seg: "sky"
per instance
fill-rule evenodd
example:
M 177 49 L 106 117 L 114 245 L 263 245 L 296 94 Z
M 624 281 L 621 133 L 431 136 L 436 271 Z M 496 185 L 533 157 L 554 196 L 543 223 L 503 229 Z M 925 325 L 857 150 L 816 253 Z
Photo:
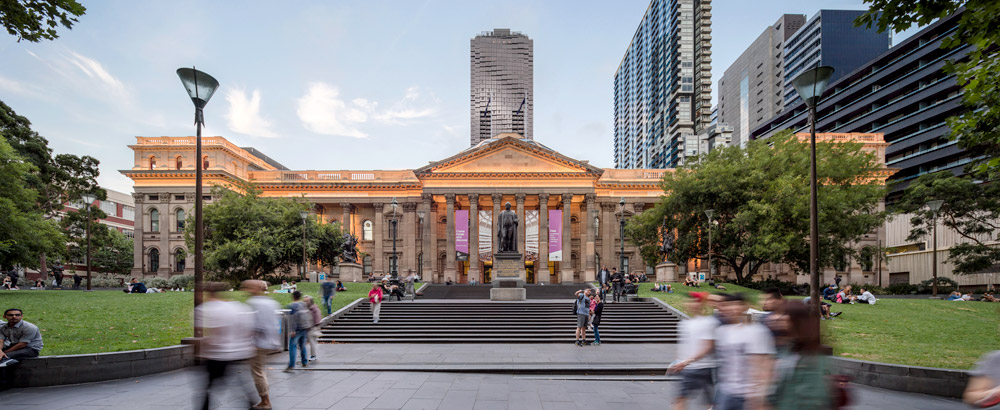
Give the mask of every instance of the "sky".
M 613 75 L 650 1 L 646 0 L 586 1 L 363 1 L 227 2 L 126 0 L 82 1 L 88 10 L 71 30 L 60 28 L 58 40 L 30 43 L 0 33 L 0 99 L 33 122 L 33 128 L 48 139 L 55 152 L 94 156 L 101 161 L 99 181 L 103 187 L 128 193 L 133 183 L 118 171 L 131 168 L 135 159 L 129 145 L 139 136 L 194 136 L 194 109 L 174 70 L 193 65 L 217 78 L 222 85 L 206 108 L 204 136 L 220 135 L 241 146 L 252 146 L 294 170 L 411 169 L 452 155 L 469 146 L 469 40 L 479 33 L 505 27 L 528 35 L 534 42 L 534 139 L 562 153 L 600 167 L 613 167 Z M 783 13 L 815 14 L 819 9 L 866 9 L 861 0 L 714 0 L 713 4 L 713 101 L 719 77 L 744 49 Z M 907 35 L 894 35 L 894 44 Z

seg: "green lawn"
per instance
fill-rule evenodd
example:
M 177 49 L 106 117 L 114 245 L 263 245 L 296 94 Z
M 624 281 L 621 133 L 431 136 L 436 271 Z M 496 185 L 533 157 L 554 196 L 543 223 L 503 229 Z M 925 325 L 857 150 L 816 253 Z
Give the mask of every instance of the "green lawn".
M 942 300 L 914 299 L 880 299 L 876 305 L 834 305 L 832 310 L 845 312 L 834 320 L 823 322 L 825 343 L 834 347 L 834 355 L 864 360 L 932 367 L 970 369 L 981 355 L 989 351 L 1000 349 L 1000 304 L 975 302 L 950 302 Z M 644 297 L 656 297 L 684 312 L 683 301 L 689 291 L 721 292 L 707 287 L 694 288 L 672 283 L 676 289 L 674 294 L 650 291 L 652 284 L 641 284 L 639 296 Z M 754 306 L 759 308 L 759 304 L 752 300 L 761 292 L 725 283 L 728 293 L 743 293 L 750 297 Z
M 126 294 L 120 291 L 44 291 L 22 290 L 18 291 L 0 291 L 0 309 L 19 308 L 24 310 L 25 320 L 38 325 L 42 332 L 44 343 L 43 355 L 56 355 L 107 352 L 160 347 L 178 344 L 182 338 L 192 336 L 193 310 L 193 292 L 169 292 L 157 294 Z M 366 296 L 370 286 L 366 283 L 346 283 L 347 291 L 338 293 L 333 301 L 335 311 L 360 297 Z M 312 295 L 321 303 L 318 283 L 301 283 L 297 286 L 304 294 Z M 291 302 L 291 295 L 270 293 L 271 297 L 283 305 Z M 227 297 L 237 300 L 245 300 L 248 296 L 243 291 L 227 292 Z

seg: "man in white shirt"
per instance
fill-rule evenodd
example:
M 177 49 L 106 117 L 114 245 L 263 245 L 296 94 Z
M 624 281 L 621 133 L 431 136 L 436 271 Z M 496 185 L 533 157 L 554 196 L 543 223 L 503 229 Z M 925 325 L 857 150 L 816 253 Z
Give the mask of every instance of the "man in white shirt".
M 246 301 L 254 311 L 254 339 L 256 347 L 256 353 L 250 360 L 251 373 L 260 401 L 253 409 L 263 410 L 272 408 L 269 398 L 269 387 L 265 369 L 267 355 L 276 353 L 282 349 L 281 341 L 279 333 L 280 320 L 276 312 L 281 308 L 278 302 L 264 295 L 267 289 L 267 282 L 260 280 L 248 280 L 243 282 L 242 289 L 252 296 Z
M 692 314 L 691 318 L 682 322 L 679 327 L 679 337 L 678 356 L 681 360 L 671 365 L 668 371 L 672 373 L 679 373 L 682 378 L 681 388 L 674 405 L 675 410 L 687 409 L 687 400 L 698 396 L 699 391 L 703 391 L 710 407 L 713 402 L 713 380 L 712 373 L 716 366 L 716 361 L 713 353 L 715 332 L 722 322 L 712 316 L 705 316 L 706 312 L 710 312 L 708 292 L 691 292 L 689 300 L 685 304 L 685 308 Z
M 222 283 L 206 283 L 205 302 L 196 308 L 195 327 L 201 329 L 203 334 L 199 348 L 208 376 L 202 409 L 210 409 L 210 391 L 215 381 L 224 377 L 228 368 L 255 355 L 254 339 L 254 312 L 244 303 L 221 300 L 219 294 L 230 286 Z
M 715 349 L 719 366 L 714 410 L 741 410 L 745 408 L 754 409 L 764 408 L 771 378 L 775 349 L 773 336 L 768 328 L 760 324 L 750 322 L 745 313 L 750 305 L 741 295 L 727 295 L 721 304 L 719 309 L 725 323 L 716 330 Z
M 878 301 L 871 292 L 864 288 L 860 288 L 861 294 L 857 299 L 860 302 L 866 302 L 871 305 L 873 305 Z

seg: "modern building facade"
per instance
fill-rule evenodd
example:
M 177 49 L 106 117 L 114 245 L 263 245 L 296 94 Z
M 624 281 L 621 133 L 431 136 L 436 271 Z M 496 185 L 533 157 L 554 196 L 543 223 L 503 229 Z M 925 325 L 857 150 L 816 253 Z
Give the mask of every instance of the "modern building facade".
M 854 21 L 867 11 L 861 10 L 819 10 L 804 26 L 787 37 L 783 44 L 784 76 L 783 104 L 787 106 L 799 99 L 792 83 L 793 79 L 804 70 L 820 65 L 831 66 L 835 71 L 830 81 L 834 81 L 868 62 L 886 51 L 891 45 L 891 38 L 888 32 L 879 33 L 876 28 L 854 27 Z
M 470 42 L 470 93 L 471 116 L 470 114 L 471 146 L 502 133 L 514 133 L 533 139 L 533 40 L 521 33 L 499 28 L 474 37 Z
M 750 130 L 783 110 L 784 74 L 784 41 L 805 24 L 806 20 L 805 15 L 795 14 L 785 14 L 778 19 L 776 23 L 765 29 L 737 59 L 725 71 L 718 83 L 718 110 L 719 122 L 732 125 L 732 144 L 744 147 L 749 139 Z
M 684 163 L 685 149 L 688 138 L 696 135 L 711 122 L 711 0 L 652 0 L 649 5 L 615 74 L 614 83 L 614 162 L 616 168 L 672 168 Z

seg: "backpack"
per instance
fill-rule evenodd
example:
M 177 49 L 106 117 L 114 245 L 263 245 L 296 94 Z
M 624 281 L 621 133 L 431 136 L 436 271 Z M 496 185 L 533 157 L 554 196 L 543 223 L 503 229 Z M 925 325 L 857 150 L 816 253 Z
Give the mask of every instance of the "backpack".
M 575 316 L 577 313 L 578 308 L 579 304 L 579 299 L 575 299 L 573 305 L 573 310 L 572 314 Z
M 300 302 L 295 302 L 289 306 L 292 310 L 290 319 L 295 330 L 308 330 L 313 326 L 311 313 L 304 303 Z

